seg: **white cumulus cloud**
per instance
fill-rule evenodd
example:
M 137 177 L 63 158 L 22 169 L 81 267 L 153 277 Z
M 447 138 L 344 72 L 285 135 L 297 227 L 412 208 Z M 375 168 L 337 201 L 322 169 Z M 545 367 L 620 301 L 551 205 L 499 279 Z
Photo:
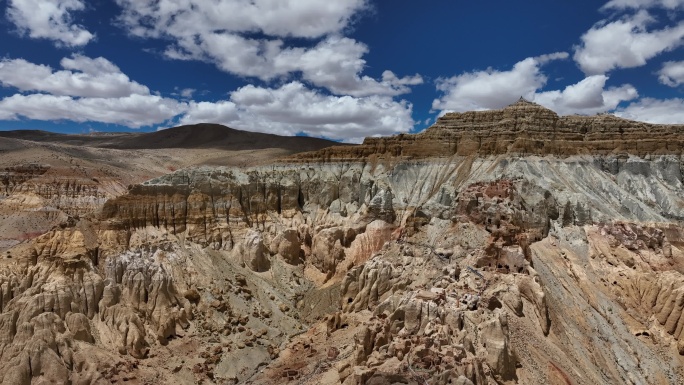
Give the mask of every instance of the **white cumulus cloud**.
M 684 84 L 684 61 L 670 61 L 664 63 L 662 69 L 658 73 L 660 82 L 671 87 L 676 87 Z
M 679 98 L 669 99 L 642 98 L 642 99 L 616 111 L 615 115 L 629 119 L 658 124 L 684 124 L 684 99 Z
M 96 36 L 83 27 L 72 22 L 72 13 L 85 10 L 85 2 L 81 0 L 8 0 L 7 18 L 18 28 L 19 32 L 32 38 L 53 40 L 59 45 L 73 47 L 84 46 Z
M 209 31 L 225 31 L 229 33 L 262 33 L 269 36 L 315 38 L 339 32 L 349 25 L 355 14 L 367 8 L 367 0 L 339 0 L 322 2 L 318 0 L 254 0 L 250 1 L 238 0 L 115 0 L 124 10 L 119 19 L 134 34 L 142 37 L 181 36 L 203 35 Z
M 643 9 L 659 7 L 671 10 L 684 7 L 684 0 L 611 0 L 602 7 L 602 9 L 614 9 L 618 10 L 631 9 Z
M 12 87 L 21 92 L 0 100 L 0 120 L 14 120 L 24 118 L 37 120 L 54 121 L 67 120 L 77 122 L 96 122 L 116 124 L 134 128 L 158 124 L 171 119 L 187 111 L 188 104 L 173 99 L 151 94 L 149 88 L 131 80 L 115 64 L 104 58 L 90 58 L 79 54 L 61 59 L 62 70 L 55 71 L 49 66 L 29 62 L 23 59 L 8 59 L 0 60 L 0 84 L 5 87 Z
M 64 96 L 41 94 L 34 94 L 26 95 L 16 94 L 0 100 L 0 120 L 14 120 L 22 118 L 51 121 L 67 120 L 77 122 L 96 122 L 117 124 L 133 128 L 158 124 L 179 115 L 186 110 L 186 106 L 174 100 L 154 95 L 142 95 L 134 94 L 129 96 L 116 98 L 75 98 L 68 96 Z
M 301 73 L 303 79 L 317 86 L 326 88 L 333 93 L 357 96 L 380 95 L 394 96 L 410 92 L 409 86 L 423 83 L 420 75 L 399 78 L 390 71 L 385 71 L 381 80 L 359 75 L 366 67 L 366 61 L 362 58 L 368 51 L 367 46 L 353 39 L 335 36 L 326 38 L 311 48 L 285 47 L 282 40 L 255 40 L 232 34 L 218 33 L 209 33 L 199 37 L 179 40 L 177 45 L 168 49 L 166 53 L 169 57 L 185 60 L 202 60 L 215 63 L 218 67 L 227 72 L 243 76 L 255 77 L 266 81 L 287 76 L 293 73 Z
M 657 30 L 650 30 L 646 28 L 656 20 L 646 11 L 642 10 L 637 13 L 612 22 L 603 21 L 595 25 L 581 37 L 581 44 L 575 48 L 574 59 L 587 75 L 602 74 L 617 68 L 631 68 L 645 65 L 648 60 L 664 52 L 673 50 L 684 42 L 684 22 L 680 22 L 676 25 Z
M 410 87 L 422 83 L 422 77 L 415 75 L 401 78 L 390 72 L 378 79 L 363 75 L 366 65 L 363 56 L 369 52 L 365 44 L 343 36 L 345 29 L 353 23 L 354 17 L 368 8 L 368 0 L 341 0 L 326 2 L 314 0 L 258 0 L 247 2 L 240 0 L 116 0 L 123 10 L 119 20 L 131 34 L 146 38 L 162 38 L 172 41 L 163 52 L 167 57 L 180 60 L 198 60 L 212 63 L 225 72 L 241 76 L 258 78 L 263 81 L 290 80 L 299 76 L 305 81 L 339 95 L 350 95 L 358 97 L 374 95 L 396 96 L 410 92 Z M 308 43 L 298 45 L 292 43 L 291 37 L 310 39 Z
M 528 58 L 515 64 L 511 70 L 503 71 L 492 70 L 471 72 L 440 80 L 437 84 L 438 90 L 443 92 L 443 96 L 433 101 L 433 109 L 443 112 L 497 109 L 502 108 L 516 101 L 520 96 L 538 103 L 562 115 L 575 114 L 593 114 L 613 110 L 622 102 L 634 99 L 638 96 L 637 90 L 628 84 L 617 87 L 606 88 L 607 75 L 590 76 L 561 90 L 541 91 L 547 82 L 547 78 L 541 70 L 541 66 L 552 60 L 564 59 L 569 56 L 565 53 L 554 54 Z
M 394 101 L 391 97 L 381 96 L 360 97 L 326 95 L 308 88 L 301 82 L 294 81 L 277 88 L 267 88 L 250 85 L 240 88 L 232 93 L 229 100 L 215 103 L 205 102 L 191 103 L 188 112 L 180 119 L 180 124 L 190 124 L 202 122 L 220 123 L 239 129 L 287 135 L 293 135 L 298 133 L 352 142 L 358 142 L 367 136 L 389 135 L 400 132 L 407 132 L 413 127 L 412 112 L 412 105 L 404 101 Z
M 554 54 L 527 58 L 515 64 L 511 70 L 505 71 L 490 69 L 483 71 L 469 72 L 449 78 L 437 80 L 437 89 L 445 94 L 442 97 L 433 101 L 432 108 L 435 110 L 460 111 L 495 109 L 501 108 L 511 103 L 521 96 L 531 100 L 535 92 L 546 84 L 547 78 L 540 70 L 540 66 L 551 60 L 563 59 L 568 57 L 568 53 L 556 53 Z
M 23 59 L 6 59 L 0 60 L 0 85 L 7 87 L 13 87 L 23 92 L 28 91 L 46 92 L 55 95 L 60 95 L 82 97 L 97 97 L 106 98 L 127 96 L 132 94 L 149 95 L 149 89 L 142 85 L 129 79 L 118 67 L 106 59 L 101 57 L 95 59 L 79 55 L 75 55 L 69 58 L 62 59 L 60 63 L 64 70 L 55 71 L 49 66 L 31 63 Z
M 187 111 L 182 117 L 180 121 L 180 125 L 203 123 L 218 123 L 233 127 L 240 122 L 240 118 L 237 106 L 232 101 L 225 101 L 213 102 L 191 102 Z
M 300 81 L 293 81 L 276 88 L 260 87 L 249 85 L 233 91 L 229 99 L 215 102 L 189 100 L 194 93 L 194 89 L 175 90 L 175 99 L 152 94 L 147 87 L 131 80 L 113 63 L 104 58 L 89 58 L 78 54 L 61 60 L 62 70 L 56 71 L 48 66 L 32 63 L 22 59 L 7 59 L 0 61 L 0 85 L 17 89 L 20 93 L 0 99 L 0 120 L 27 119 L 53 121 L 95 122 L 116 124 L 134 128 L 146 126 L 208 122 L 224 124 L 239 129 L 287 135 L 302 133 L 347 141 L 361 141 L 365 136 L 384 135 L 408 131 L 413 127 L 412 104 L 385 95 L 345 96 L 332 95 L 310 88 Z M 423 82 L 419 77 L 400 78 L 386 70 L 381 81 L 389 87 L 403 87 Z
M 638 97 L 638 92 L 634 87 L 628 84 L 617 87 L 605 88 L 605 84 L 608 79 L 606 75 L 594 75 L 586 78 L 575 84 L 567 86 L 563 91 L 555 90 L 536 93 L 533 98 L 535 102 L 553 110 L 560 115 L 581 114 L 586 115 L 590 115 L 615 109 L 621 102 L 631 100 Z

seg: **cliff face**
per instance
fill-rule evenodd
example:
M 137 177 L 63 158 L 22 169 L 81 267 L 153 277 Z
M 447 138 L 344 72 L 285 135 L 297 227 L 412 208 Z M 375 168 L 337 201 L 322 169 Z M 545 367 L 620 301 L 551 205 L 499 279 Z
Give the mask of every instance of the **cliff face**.
M 523 100 L 501 111 L 448 114 L 423 134 L 368 140 L 362 145 L 327 149 L 290 158 L 272 165 L 241 168 L 207 167 L 184 169 L 135 185 L 96 208 L 94 216 L 68 219 L 45 234 L 9 249 L 0 263 L 0 382 L 10 384 L 70 379 L 74 383 L 138 382 L 142 383 L 365 384 L 369 383 L 448 384 L 587 384 L 610 383 L 665 384 L 684 382 L 684 255 L 682 157 L 669 143 L 677 143 L 681 127 L 647 125 L 609 117 L 561 117 Z M 70 184 L 59 191 L 90 191 Z
M 114 176 L 91 170 L 75 167 L 55 167 L 45 164 L 33 164 L 29 163 L 5 168 L 4 172 L 0 172 L 0 180 L 2 184 L 2 195 L 0 199 L 0 250 L 10 246 L 42 234 L 54 226 L 65 221 L 70 217 L 77 217 L 86 215 L 101 207 L 108 200 L 126 192 L 124 181 Z
M 327 295 L 329 287 L 340 288 L 335 300 L 340 313 L 329 312 L 325 334 L 307 333 L 317 351 L 334 351 L 340 342 L 324 342 L 332 336 L 357 336 L 339 356 L 351 355 L 351 362 L 332 369 L 337 379 L 360 383 L 398 371 L 411 378 L 406 362 L 429 371 L 434 379 L 463 376 L 474 383 L 487 383 L 487 378 L 524 383 L 544 383 L 555 376 L 568 376 L 578 383 L 622 382 L 630 376 L 646 383 L 669 383 L 677 368 L 650 353 L 634 333 L 669 333 L 662 342 L 679 346 L 678 326 L 666 327 L 668 317 L 679 319 L 682 313 L 675 304 L 662 311 L 657 303 L 679 303 L 665 290 L 676 282 L 645 279 L 643 288 L 632 288 L 632 280 L 657 276 L 661 270 L 678 277 L 682 234 L 678 225 L 659 225 L 682 218 L 684 205 L 680 156 L 666 155 L 649 157 L 584 155 L 571 157 L 451 157 L 444 159 L 290 164 L 242 169 L 210 168 L 184 170 L 137 185 L 125 196 L 106 202 L 100 214 L 104 229 L 134 233 L 149 229 L 182 236 L 186 242 L 217 251 L 257 274 L 272 271 L 274 265 L 283 262 L 304 270 L 306 278 L 321 288 L 307 296 Z M 268 383 L 289 372 L 294 383 L 312 372 L 310 352 L 303 354 L 299 341 L 287 348 L 254 383 Z M 576 309 L 594 309 L 589 314 L 602 331 L 598 334 L 580 320 L 586 314 L 567 307 L 563 284 L 575 287 Z M 617 351 L 607 343 L 598 353 L 592 353 L 593 337 L 622 343 Z M 627 359 L 636 348 L 643 370 L 634 361 L 624 368 L 612 366 Z M 667 311 L 662 323 L 651 325 L 648 317 Z M 646 290 L 654 297 L 643 311 L 640 304 Z M 633 231 L 621 225 L 597 225 L 617 223 L 645 223 Z M 587 252 L 602 242 L 612 242 L 604 252 Z M 306 315 L 309 299 L 291 306 Z M 587 334 L 591 337 L 577 345 L 571 336 Z M 630 286 L 629 295 L 613 289 L 620 285 Z M 600 354 L 598 363 L 583 358 L 592 354 Z M 568 374 L 579 371 L 587 375 L 582 380 Z M 582 276 L 603 277 L 585 283 Z M 644 314 L 636 324 L 632 319 L 636 313 Z M 441 345 L 431 346 L 435 338 L 443 338 Z M 295 252 L 284 251 L 294 244 Z M 370 309 L 374 317 L 363 316 Z
M 219 125 L 202 124 L 169 129 L 161 132 L 139 134 L 123 133 L 88 135 L 66 135 L 37 131 L 0 131 L 0 252 L 13 245 L 41 234 L 70 217 L 80 217 L 91 213 L 102 206 L 106 200 L 124 194 L 127 186 L 191 165 L 214 164 L 233 165 L 260 164 L 265 160 L 302 151 L 309 151 L 329 146 L 332 142 L 320 139 L 288 137 L 244 132 Z
M 453 157 L 448 159 L 427 161 L 399 161 L 394 164 L 350 163 L 314 163 L 303 165 L 285 165 L 241 169 L 221 168 L 203 168 L 179 171 L 133 187 L 127 195 L 108 201 L 101 210 L 101 218 L 113 228 L 130 230 L 153 226 L 175 233 L 184 233 L 194 241 L 207 246 L 217 241 L 220 249 L 233 228 L 262 226 L 270 212 L 282 217 L 291 219 L 307 211 L 307 206 L 328 208 L 331 214 L 343 216 L 360 213 L 368 220 L 380 219 L 403 224 L 423 215 L 455 220 L 463 215 L 480 224 L 487 224 L 480 217 L 487 213 L 474 209 L 483 195 L 507 188 L 488 185 L 503 180 L 510 181 L 510 189 L 532 193 L 547 194 L 554 203 L 548 203 L 562 213 L 568 225 L 617 220 L 661 222 L 684 217 L 684 199 L 681 194 L 682 178 L 680 156 L 654 156 L 650 161 L 635 157 L 583 156 L 570 159 L 549 158 L 489 158 Z M 539 222 L 530 212 L 519 221 L 527 223 Z
M 371 156 L 380 157 L 400 157 L 412 159 L 458 155 L 463 156 L 485 156 L 506 154 L 517 155 L 548 155 L 565 156 L 585 154 L 597 155 L 628 154 L 640 156 L 668 154 L 681 155 L 684 142 L 684 125 L 657 125 L 623 119 L 611 115 L 585 116 L 559 116 L 552 111 L 523 99 L 501 110 L 491 111 L 474 111 L 462 113 L 448 113 L 438 119 L 434 125 L 417 135 L 401 135 L 384 138 L 367 138 L 360 147 L 331 147 L 315 153 L 302 153 L 291 158 L 298 161 L 333 160 L 353 160 Z

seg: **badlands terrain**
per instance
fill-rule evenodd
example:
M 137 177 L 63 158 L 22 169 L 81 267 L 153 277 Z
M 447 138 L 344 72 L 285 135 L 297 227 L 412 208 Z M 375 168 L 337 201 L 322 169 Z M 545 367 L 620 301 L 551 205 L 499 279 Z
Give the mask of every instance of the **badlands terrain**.
M 2 190 L 0 205 L 0 384 L 459 384 L 684 384 L 684 192 L 682 185 L 684 126 L 649 125 L 608 115 L 563 117 L 522 99 L 503 110 L 447 114 L 421 134 L 368 139 L 358 146 L 334 146 L 322 140 L 262 136 L 210 125 L 170 129 L 156 133 L 66 136 L 40 132 L 0 133 Z
M 284 137 L 240 131 L 214 124 L 198 124 L 150 133 L 99 133 L 84 135 L 66 135 L 40 131 L 0 131 L 0 252 L 22 240 L 30 239 L 65 221 L 70 216 L 77 216 L 92 212 L 107 200 L 125 193 L 128 186 L 190 166 L 207 165 L 241 166 L 261 164 L 296 152 L 317 150 L 335 144 L 321 139 Z

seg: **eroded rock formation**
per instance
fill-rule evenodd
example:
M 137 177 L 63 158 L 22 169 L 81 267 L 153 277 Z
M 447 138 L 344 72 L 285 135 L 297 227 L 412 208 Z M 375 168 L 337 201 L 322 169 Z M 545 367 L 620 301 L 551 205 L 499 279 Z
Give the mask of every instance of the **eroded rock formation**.
M 184 169 L 129 187 L 128 192 L 66 219 L 46 233 L 11 247 L 0 261 L 0 383 L 148 383 L 475 384 L 588 384 L 609 383 L 666 384 L 684 382 L 684 244 L 680 221 L 684 216 L 681 167 L 681 127 L 648 125 L 610 117 L 561 117 L 523 100 L 501 111 L 448 114 L 425 133 L 367 140 L 363 145 L 300 155 L 272 165 L 240 168 L 208 167 Z M 41 174 L 40 169 L 6 171 L 7 181 L 24 172 Z M 8 181 L 5 186 L 26 184 Z
M 350 161 L 364 159 L 374 160 L 394 157 L 416 159 L 429 157 L 468 156 L 488 156 L 505 154 L 534 155 L 554 155 L 559 156 L 629 154 L 638 156 L 672 154 L 681 155 L 684 142 L 682 125 L 657 125 L 623 119 L 609 114 L 594 116 L 559 116 L 550 110 L 521 98 L 519 101 L 501 110 L 448 113 L 438 119 L 434 125 L 417 135 L 402 135 L 380 138 L 366 138 L 362 145 L 354 147 L 331 147 L 315 153 L 303 153 L 292 157 L 300 161 L 341 160 Z

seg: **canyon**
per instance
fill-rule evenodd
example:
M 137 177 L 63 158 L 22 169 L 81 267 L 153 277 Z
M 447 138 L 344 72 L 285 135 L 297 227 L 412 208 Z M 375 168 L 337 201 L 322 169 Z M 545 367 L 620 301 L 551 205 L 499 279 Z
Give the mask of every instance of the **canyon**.
M 112 135 L 64 137 L 38 133 L 6 134 L 0 140 L 3 159 L 0 250 L 0 384 L 149 384 L 166 383 L 189 384 L 675 384 L 684 382 L 684 193 L 682 187 L 684 126 L 653 125 L 605 115 L 560 117 L 548 109 L 522 99 L 501 110 L 446 114 L 423 133 L 366 139 L 363 144 L 342 146 L 309 138 L 218 140 L 229 132 L 205 126 L 132 137 Z

